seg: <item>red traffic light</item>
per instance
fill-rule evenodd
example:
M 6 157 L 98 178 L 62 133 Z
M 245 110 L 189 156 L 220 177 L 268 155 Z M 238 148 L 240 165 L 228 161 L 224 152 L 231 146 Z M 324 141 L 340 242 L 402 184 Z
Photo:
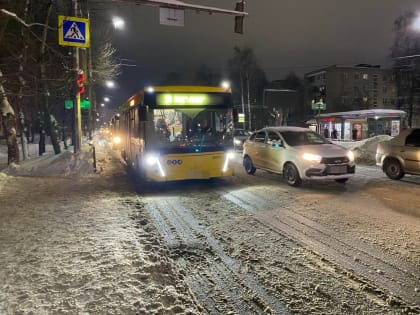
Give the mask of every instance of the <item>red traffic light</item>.
M 79 70 L 79 75 L 77 81 L 77 86 L 79 87 L 79 91 L 78 89 L 77 94 L 83 94 L 85 90 L 84 82 L 85 78 L 84 72 L 83 70 Z

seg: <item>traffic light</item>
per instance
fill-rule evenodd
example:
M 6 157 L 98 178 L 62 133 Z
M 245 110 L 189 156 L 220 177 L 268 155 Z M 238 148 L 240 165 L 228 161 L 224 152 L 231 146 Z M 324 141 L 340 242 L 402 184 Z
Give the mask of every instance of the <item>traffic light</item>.
M 79 70 L 78 74 L 77 85 L 79 88 L 77 92 L 77 94 L 83 94 L 85 90 L 84 82 L 85 78 L 84 72 L 83 70 Z
M 236 33 L 243 34 L 243 24 L 244 16 L 235 16 L 234 32 Z M 235 11 L 243 12 L 244 10 L 244 1 L 242 0 L 237 2 L 236 1 Z

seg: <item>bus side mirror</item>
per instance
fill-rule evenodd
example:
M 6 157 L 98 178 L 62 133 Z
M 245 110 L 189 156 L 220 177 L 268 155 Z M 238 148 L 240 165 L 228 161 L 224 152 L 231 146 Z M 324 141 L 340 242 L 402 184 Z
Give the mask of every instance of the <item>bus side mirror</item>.
M 233 123 L 236 125 L 238 122 L 238 112 L 236 108 L 234 108 L 232 112 L 233 118 Z
M 148 111 L 146 106 L 139 106 L 139 121 L 143 122 L 148 121 Z

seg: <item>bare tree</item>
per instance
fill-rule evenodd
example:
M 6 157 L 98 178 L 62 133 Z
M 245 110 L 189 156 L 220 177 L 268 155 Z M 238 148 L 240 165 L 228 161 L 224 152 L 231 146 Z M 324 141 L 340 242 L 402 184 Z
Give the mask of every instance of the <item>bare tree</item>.
M 197 82 L 197 84 L 210 85 L 219 85 L 221 80 L 221 76 L 214 72 L 213 72 L 211 68 L 205 64 L 202 64 L 197 70 L 195 74 L 195 77 L 194 82 Z
M 0 113 L 1 117 L 2 127 L 5 133 L 8 150 L 8 164 L 15 163 L 19 163 L 19 149 L 17 141 L 16 120 L 14 111 L 8 100 L 5 90 L 2 83 L 3 75 L 0 69 L 0 97 L 1 101 L 0 108 Z
M 5 79 L 2 71 L 0 68 L 0 101 L 1 99 L 0 108 L 0 116 L 2 128 L 4 132 L 8 149 L 8 164 L 15 163 L 19 163 L 19 149 L 17 141 L 17 128 L 15 112 L 8 99 L 4 85 Z M 7 18 L 2 18 L 0 24 L 0 45 L 5 48 L 6 42 L 6 30 L 8 25 L 9 19 Z
M 395 36 L 393 45 L 391 48 L 391 56 L 394 62 L 394 72 L 396 80 L 398 97 L 397 103 L 397 107 L 408 112 L 407 122 L 409 126 L 420 125 L 420 37 L 417 30 L 413 28 L 414 21 L 417 16 L 414 12 L 407 12 L 395 19 L 394 26 L 394 30 Z
M 22 1 L 7 1 L 7 6 L 0 9 L 0 43 L 2 47 L 0 54 L 0 67 L 2 71 L 2 108 L 5 108 L 6 100 L 12 110 L 7 111 L 8 117 L 7 121 L 8 125 L 15 124 L 10 130 L 20 131 L 16 122 L 16 115 L 20 113 L 22 131 L 26 129 L 25 123 L 31 124 L 30 131 L 40 133 L 39 150 L 40 155 L 45 152 L 45 137 L 49 135 L 56 154 L 60 152 L 58 124 L 55 115 L 60 112 L 64 112 L 64 100 L 72 97 L 74 93 L 72 89 L 74 77 L 72 58 L 69 48 L 58 46 L 57 38 L 56 14 L 70 14 L 71 7 L 69 2 L 46 0 L 26 0 Z M 100 40 L 96 42 L 106 43 L 89 49 L 93 62 L 88 69 L 84 67 L 85 72 L 89 71 L 95 75 L 89 77 L 94 79 L 89 82 L 91 88 L 95 84 L 101 84 L 106 80 L 112 79 L 120 73 L 120 66 L 115 60 L 115 50 L 107 40 Z M 8 148 L 11 153 L 16 152 L 16 149 Z M 18 154 L 13 160 L 18 161 Z
M 253 50 L 247 47 L 242 49 L 238 47 L 234 47 L 234 55 L 228 62 L 228 67 L 232 81 L 239 90 L 240 92 L 240 99 L 243 113 L 245 113 L 245 104 L 247 109 L 248 125 L 248 129 L 252 129 L 252 122 L 251 103 L 257 103 L 262 96 L 263 88 L 266 82 L 265 74 L 258 64 L 258 62 Z
M 112 79 L 116 77 L 121 74 L 121 69 L 120 65 L 116 61 L 116 49 L 108 42 L 107 42 L 95 49 L 94 50 L 95 57 L 93 63 L 93 68 L 92 70 L 94 75 L 95 81 L 99 83 L 103 83 L 108 80 Z

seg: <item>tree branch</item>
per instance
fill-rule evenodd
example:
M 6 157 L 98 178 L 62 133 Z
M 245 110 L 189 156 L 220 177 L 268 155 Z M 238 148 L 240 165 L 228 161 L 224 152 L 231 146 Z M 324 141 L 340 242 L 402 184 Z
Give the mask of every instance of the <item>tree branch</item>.
M 16 14 L 5 9 L 1 9 L 0 12 L 14 19 L 25 26 L 29 28 L 33 26 L 39 26 L 46 27 L 49 29 L 53 30 L 57 30 L 57 28 L 49 27 L 51 26 L 40 23 L 26 23 L 23 19 L 19 18 Z

